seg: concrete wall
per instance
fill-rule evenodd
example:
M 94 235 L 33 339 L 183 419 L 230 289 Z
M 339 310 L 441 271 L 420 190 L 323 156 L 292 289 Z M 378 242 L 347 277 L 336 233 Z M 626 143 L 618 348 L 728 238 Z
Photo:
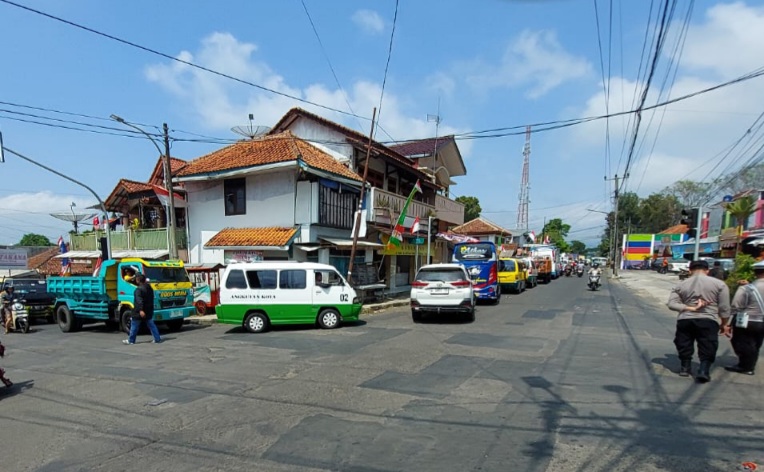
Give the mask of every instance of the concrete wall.
M 226 216 L 224 206 L 224 185 L 222 180 L 199 182 L 189 182 L 185 183 L 188 194 L 189 258 L 191 263 L 206 262 L 223 262 L 223 251 L 204 249 L 203 245 L 220 230 L 229 227 L 243 228 L 276 226 L 281 227 L 295 227 L 295 211 L 296 173 L 291 170 L 281 170 L 276 172 L 246 176 L 246 215 Z

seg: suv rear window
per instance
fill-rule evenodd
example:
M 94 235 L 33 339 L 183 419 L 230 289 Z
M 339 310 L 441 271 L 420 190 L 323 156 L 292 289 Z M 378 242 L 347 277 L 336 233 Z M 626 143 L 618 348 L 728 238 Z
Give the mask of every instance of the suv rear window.
M 516 270 L 516 266 L 515 261 L 511 260 L 500 260 L 499 263 L 499 271 L 502 272 L 513 272 Z
M 454 268 L 455 269 L 426 269 L 420 270 L 416 277 L 416 280 L 427 282 L 439 281 L 446 282 L 453 282 L 462 280 L 466 280 L 464 272 L 462 270 Z

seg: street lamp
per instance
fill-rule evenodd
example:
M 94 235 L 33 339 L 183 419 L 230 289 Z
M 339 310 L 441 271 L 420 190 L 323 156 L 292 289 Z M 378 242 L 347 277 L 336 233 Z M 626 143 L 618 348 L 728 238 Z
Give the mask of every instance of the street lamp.
M 167 224 L 169 253 L 171 259 L 178 259 L 176 240 L 176 228 L 174 190 L 172 184 L 171 167 L 169 155 L 169 144 L 167 124 L 163 123 L 163 128 L 165 140 L 165 150 L 164 153 L 152 136 L 139 127 L 114 114 L 110 114 L 110 118 L 141 133 L 147 137 L 156 148 L 163 161 L 165 180 L 165 187 L 169 194 L 169 199 Z

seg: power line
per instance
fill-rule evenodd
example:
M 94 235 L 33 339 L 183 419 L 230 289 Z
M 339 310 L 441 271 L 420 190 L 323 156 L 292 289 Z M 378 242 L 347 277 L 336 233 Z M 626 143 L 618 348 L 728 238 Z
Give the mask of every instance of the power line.
M 377 116 L 377 121 L 380 121 L 380 118 L 382 110 L 382 105 L 388 72 L 392 51 L 394 37 L 396 28 L 398 13 L 399 4 L 399 0 L 396 0 L 392 26 L 391 31 L 386 62 L 381 89 L 380 97 Z
M 171 55 L 118 37 L 39 10 L 7 0 L 0 0 L 1 2 L 48 18 L 97 35 L 144 51 L 215 75 L 271 93 L 303 103 L 345 115 L 352 116 L 366 120 L 371 120 L 362 116 L 353 114 L 339 109 L 313 102 L 309 100 L 272 89 L 265 86 L 230 75 Z M 396 14 L 397 12 L 397 0 L 396 2 Z

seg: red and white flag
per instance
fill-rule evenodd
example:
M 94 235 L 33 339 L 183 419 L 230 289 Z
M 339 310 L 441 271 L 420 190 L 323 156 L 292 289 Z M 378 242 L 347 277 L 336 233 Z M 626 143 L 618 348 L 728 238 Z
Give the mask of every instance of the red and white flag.
M 153 185 L 153 188 L 158 198 L 164 207 L 169 207 L 169 191 L 157 185 Z M 186 200 L 179 193 L 174 193 L 174 201 L 175 207 L 183 208 L 186 207 Z
M 102 259 L 100 256 L 97 260 L 94 268 L 93 277 L 96 277 L 100 275 L 100 271 L 102 263 Z
M 411 228 L 411 233 L 414 234 L 418 233 L 420 229 L 420 218 L 417 216 L 414 221 Z

